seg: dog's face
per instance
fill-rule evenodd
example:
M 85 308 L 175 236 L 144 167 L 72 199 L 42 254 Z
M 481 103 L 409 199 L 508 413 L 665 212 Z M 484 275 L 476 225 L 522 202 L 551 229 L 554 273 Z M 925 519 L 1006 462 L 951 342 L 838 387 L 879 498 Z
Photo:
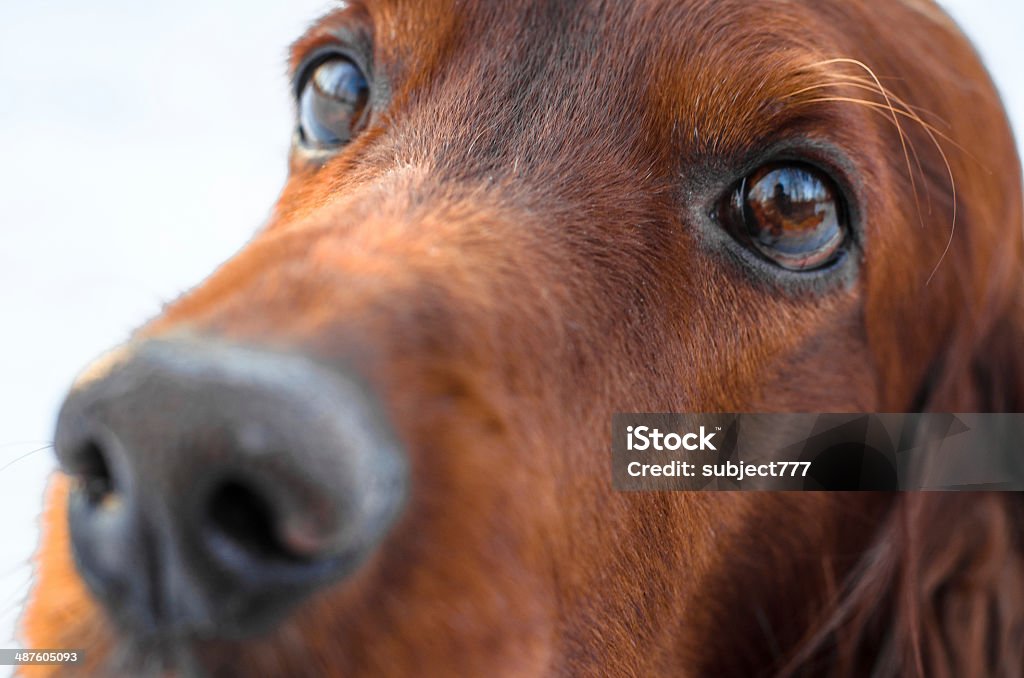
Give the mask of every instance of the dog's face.
M 482 3 L 375 1 L 349 4 L 321 20 L 292 49 L 297 118 L 290 177 L 269 225 L 231 261 L 141 330 L 130 344 L 79 379 L 63 415 L 57 443 L 66 471 L 52 489 L 36 592 L 24 624 L 33 647 L 87 647 L 92 670 L 167 666 L 319 673 L 328 665 L 346 674 L 538 674 L 547 671 L 646 671 L 695 660 L 715 615 L 697 608 L 715 575 L 754 576 L 726 548 L 740 542 L 762 567 L 787 560 L 770 543 L 814 544 L 817 554 L 838 548 L 833 529 L 849 515 L 876 515 L 883 498 L 613 494 L 607 465 L 611 414 L 623 411 L 899 411 L 935 404 L 964 411 L 988 406 L 974 356 L 989 335 L 1020 254 L 1020 175 L 998 99 L 970 48 L 945 16 L 927 2 L 531 1 Z M 281 456 L 282 475 L 331 477 L 342 454 L 344 482 L 313 486 L 318 502 L 296 508 L 271 488 L 264 547 L 287 551 L 286 575 L 268 567 L 266 594 L 227 594 L 237 553 L 210 565 L 186 533 L 207 513 L 172 509 L 251 437 L 272 439 L 237 422 L 314 428 L 335 402 L 349 403 L 360 419 L 351 446 L 335 446 L 319 428 L 313 451 Z M 129 536 L 90 524 L 104 517 L 66 515 L 70 512 L 136 511 Z M 104 487 L 78 448 L 88 436 L 104 461 Z M 343 520 L 360 545 L 336 563 Z M 147 554 L 123 562 L 103 549 L 130 549 L 148 539 Z M 871 534 L 869 519 L 842 542 L 851 552 Z M 826 577 L 779 566 L 776 582 Z M 785 535 L 759 516 L 790 515 Z M 326 573 L 302 568 L 319 558 L 331 564 Z M 210 408 L 232 412 L 210 423 Z

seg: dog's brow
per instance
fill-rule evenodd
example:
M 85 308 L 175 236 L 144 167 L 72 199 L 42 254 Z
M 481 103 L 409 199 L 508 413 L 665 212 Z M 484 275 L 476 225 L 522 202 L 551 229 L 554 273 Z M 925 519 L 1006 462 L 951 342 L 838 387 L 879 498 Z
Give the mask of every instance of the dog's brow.
M 291 43 L 288 49 L 290 70 L 293 74 L 305 56 L 320 43 L 335 39 L 338 31 L 345 27 L 362 28 L 369 24 L 369 14 L 364 3 L 359 0 L 342 1 L 330 11 L 312 23 L 301 36 Z

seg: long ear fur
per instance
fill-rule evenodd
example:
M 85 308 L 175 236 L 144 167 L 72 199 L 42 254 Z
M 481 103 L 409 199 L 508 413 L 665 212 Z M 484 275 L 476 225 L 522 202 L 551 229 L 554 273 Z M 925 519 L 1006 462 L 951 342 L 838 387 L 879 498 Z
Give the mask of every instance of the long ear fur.
M 869 549 L 834 602 L 788 662 L 781 675 L 890 676 L 1024 676 L 1024 494 L 1012 492 L 995 493 L 912 492 L 898 496 Z M 1024 412 L 1024 294 L 1013 293 L 1001 311 L 995 312 L 973 350 L 954 351 L 963 358 L 946 364 L 947 374 L 936 381 L 923 404 L 933 411 Z
M 794 654 L 780 676 L 812 675 L 898 677 L 1021 676 L 1024 666 L 1024 498 L 1015 493 L 909 493 L 900 497 L 875 543 L 828 614 Z
M 1006 313 L 997 319 L 992 331 L 976 353 L 973 365 L 973 376 L 976 390 L 982 394 L 981 411 L 1000 412 L 1024 412 L 1024 293 L 1018 291 L 1014 296 Z
M 1010 290 L 1002 304 L 994 306 L 979 339 L 968 329 L 955 336 L 947 350 L 937 379 L 932 383 L 919 404 L 929 411 L 952 412 L 1024 412 L 1024 284 L 1015 284 L 1015 279 L 1006 286 Z M 1024 277 L 1024 269 L 1016 277 Z

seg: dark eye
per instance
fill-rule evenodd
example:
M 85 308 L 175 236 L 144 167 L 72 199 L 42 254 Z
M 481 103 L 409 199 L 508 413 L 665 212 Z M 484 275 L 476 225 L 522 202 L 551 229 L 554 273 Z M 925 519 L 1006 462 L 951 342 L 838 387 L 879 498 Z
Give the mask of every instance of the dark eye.
M 839 190 L 832 179 L 820 170 L 801 164 L 775 164 L 762 167 L 749 176 L 729 195 L 719 211 L 723 223 L 740 242 L 784 269 L 795 271 L 805 271 L 823 268 L 836 261 L 841 255 L 848 236 L 845 207 Z
M 369 85 L 362 71 L 350 60 L 340 55 L 333 55 L 316 63 L 308 69 L 299 91 L 298 111 L 300 136 L 303 143 L 310 147 L 324 149 L 336 148 L 348 143 L 363 125 L 369 97 Z

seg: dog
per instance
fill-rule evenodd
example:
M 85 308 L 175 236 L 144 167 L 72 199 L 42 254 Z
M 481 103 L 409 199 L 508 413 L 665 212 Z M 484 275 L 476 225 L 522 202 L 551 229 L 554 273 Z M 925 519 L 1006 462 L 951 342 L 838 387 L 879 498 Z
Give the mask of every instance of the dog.
M 1006 116 L 985 68 L 957 26 L 929 0 L 636 0 L 518 0 L 510 2 L 351 0 L 320 20 L 293 46 L 291 65 L 297 118 L 287 183 L 268 223 L 234 258 L 78 376 L 61 411 L 55 439 L 60 466 L 48 491 L 34 587 L 20 626 L 28 648 L 80 648 L 80 664 L 25 668 L 26 675 L 591 675 L 790 676 L 1019 675 L 1024 667 L 1024 504 L 1015 493 L 616 493 L 607 468 L 611 416 L 617 412 L 1019 412 L 1024 394 L 1021 171 Z

